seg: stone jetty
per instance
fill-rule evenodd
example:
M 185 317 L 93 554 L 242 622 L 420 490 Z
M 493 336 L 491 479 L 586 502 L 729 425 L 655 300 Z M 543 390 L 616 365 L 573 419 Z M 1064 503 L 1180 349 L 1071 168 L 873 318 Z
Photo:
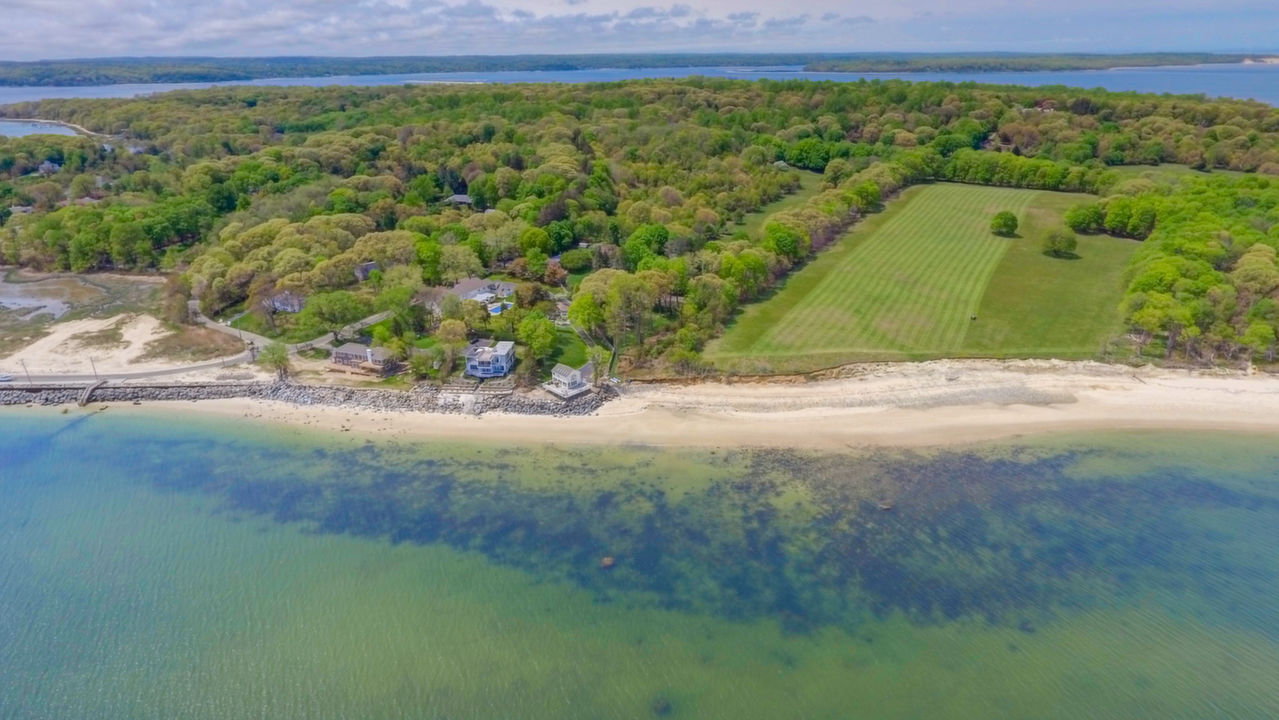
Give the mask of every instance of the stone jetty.
M 0 406 L 25 405 L 47 406 L 90 403 L 187 402 L 239 398 L 247 398 L 281 402 L 301 406 L 330 406 L 373 411 L 443 413 L 482 415 L 488 412 L 549 416 L 576 416 L 592 414 L 615 396 L 614 389 L 606 387 L 570 401 L 543 398 L 516 392 L 497 394 L 451 392 L 424 385 L 409 391 L 401 391 L 310 385 L 285 382 L 271 383 L 221 383 L 124 384 L 60 384 L 0 386 Z

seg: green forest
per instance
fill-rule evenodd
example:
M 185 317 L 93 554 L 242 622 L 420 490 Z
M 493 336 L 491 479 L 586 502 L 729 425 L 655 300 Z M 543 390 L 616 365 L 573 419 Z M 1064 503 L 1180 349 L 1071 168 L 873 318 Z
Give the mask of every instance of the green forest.
M 383 343 L 456 343 L 459 333 L 512 337 L 548 353 L 552 291 L 572 291 L 568 317 L 579 329 L 622 352 L 624 369 L 685 373 L 706 371 L 701 352 L 745 304 L 766 296 L 794 270 L 908 185 L 935 181 L 1088 193 L 1097 197 L 1066 214 L 1075 233 L 1108 233 L 1145 242 L 1126 275 L 1125 316 L 1138 352 L 1208 362 L 1274 357 L 1279 312 L 1279 111 L 1261 103 L 1083 90 L 898 82 L 823 83 L 686 79 L 579 85 L 445 86 L 361 88 L 221 88 L 136 99 L 47 101 L 0 108 L 0 115 L 71 121 L 111 138 L 40 136 L 0 139 L 0 260 L 42 270 L 170 271 L 170 319 L 180 320 L 189 296 L 210 316 L 247 310 L 275 333 L 339 326 L 376 308 L 392 311 Z M 427 314 L 415 298 L 474 275 L 519 282 L 518 307 L 494 317 L 479 307 L 447 305 Z M 1203 173 L 1167 182 L 1125 176 L 1117 166 L 1186 165 Z M 819 189 L 750 226 L 751 214 L 801 188 L 802 170 L 822 174 Z M 286 292 L 306 300 L 301 313 L 277 311 L 270 300 Z M 355 271 L 371 261 L 378 269 L 370 278 Z

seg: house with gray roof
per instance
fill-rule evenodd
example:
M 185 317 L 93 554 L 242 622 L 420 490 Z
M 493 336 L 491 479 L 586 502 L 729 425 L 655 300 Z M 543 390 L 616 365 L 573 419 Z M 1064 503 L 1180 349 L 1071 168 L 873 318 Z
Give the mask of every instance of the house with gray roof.
M 456 296 L 461 300 L 475 300 L 487 304 L 509 297 L 515 293 L 516 285 L 507 281 L 473 278 L 466 278 L 456 283 L 448 292 Z
M 382 347 L 372 347 L 362 344 L 353 342 L 344 344 L 333 351 L 330 360 L 331 369 L 347 372 L 358 372 L 368 374 L 384 375 L 394 370 L 397 364 L 387 349 Z
M 508 341 L 478 340 L 466 349 L 466 365 L 465 374 L 482 379 L 502 377 L 508 374 L 513 370 L 515 363 L 515 343 Z
M 285 290 L 274 295 L 264 302 L 273 312 L 296 313 L 301 312 L 305 305 L 306 297 L 300 293 L 289 290 Z
M 594 376 L 594 368 L 593 363 L 588 362 L 580 368 L 575 368 L 561 363 L 556 365 L 552 370 L 552 376 L 550 381 L 542 385 L 543 389 L 565 400 L 577 397 L 590 391 Z
M 371 276 L 372 272 L 380 270 L 380 265 L 376 262 L 371 261 L 358 264 L 353 271 L 358 282 L 364 282 Z

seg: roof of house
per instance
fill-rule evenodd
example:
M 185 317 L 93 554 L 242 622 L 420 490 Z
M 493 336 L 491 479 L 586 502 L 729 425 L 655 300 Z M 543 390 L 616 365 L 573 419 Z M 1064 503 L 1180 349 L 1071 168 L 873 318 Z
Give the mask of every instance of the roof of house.
M 510 341 L 505 341 L 495 342 L 490 339 L 480 339 L 469 345 L 466 351 L 466 357 L 479 360 L 490 360 L 495 356 L 502 356 L 513 352 L 515 347 L 514 343 Z
M 468 358 L 476 356 L 480 351 L 492 348 L 495 344 L 493 340 L 489 339 L 477 339 L 469 344 L 465 352 L 465 354 Z
M 491 281 L 479 278 L 467 278 L 457 282 L 451 289 L 452 293 L 460 296 L 468 294 L 486 287 L 491 283 Z
M 572 378 L 575 374 L 583 378 L 588 378 L 594 374 L 593 362 L 588 362 L 579 368 L 575 368 L 561 363 L 556 364 L 552 370 L 552 377 L 559 379 L 561 378 L 565 379 Z
M 471 294 L 481 290 L 488 291 L 493 290 L 493 294 L 499 297 L 503 297 L 514 292 L 515 284 L 505 281 L 477 278 L 466 278 L 458 282 L 448 291 L 460 297 Z
M 446 199 L 446 202 L 454 204 L 471 204 L 473 201 L 469 195 L 465 194 L 455 194 Z
M 334 356 L 338 355 L 357 356 L 363 359 L 383 362 L 391 358 L 391 352 L 386 347 L 372 347 L 358 343 L 350 342 L 339 347 L 333 351 Z

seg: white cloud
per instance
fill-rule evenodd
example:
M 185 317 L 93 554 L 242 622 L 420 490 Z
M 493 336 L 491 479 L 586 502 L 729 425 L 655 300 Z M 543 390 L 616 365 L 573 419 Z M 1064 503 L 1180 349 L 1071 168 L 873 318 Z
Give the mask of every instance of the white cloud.
M 279 55 L 283 54 L 408 55 L 679 51 L 715 51 L 1038 50 L 1114 51 L 1164 49 L 1276 50 L 1279 3 L 1267 0 L 1078 0 L 1066 5 L 1057 0 L 902 0 L 892 3 L 821 0 L 786 6 L 773 0 L 694 0 L 674 3 L 649 0 L 203 0 L 198 3 L 175 3 L 158 0 L 4 0 L 0 47 L 3 59 L 132 55 Z

